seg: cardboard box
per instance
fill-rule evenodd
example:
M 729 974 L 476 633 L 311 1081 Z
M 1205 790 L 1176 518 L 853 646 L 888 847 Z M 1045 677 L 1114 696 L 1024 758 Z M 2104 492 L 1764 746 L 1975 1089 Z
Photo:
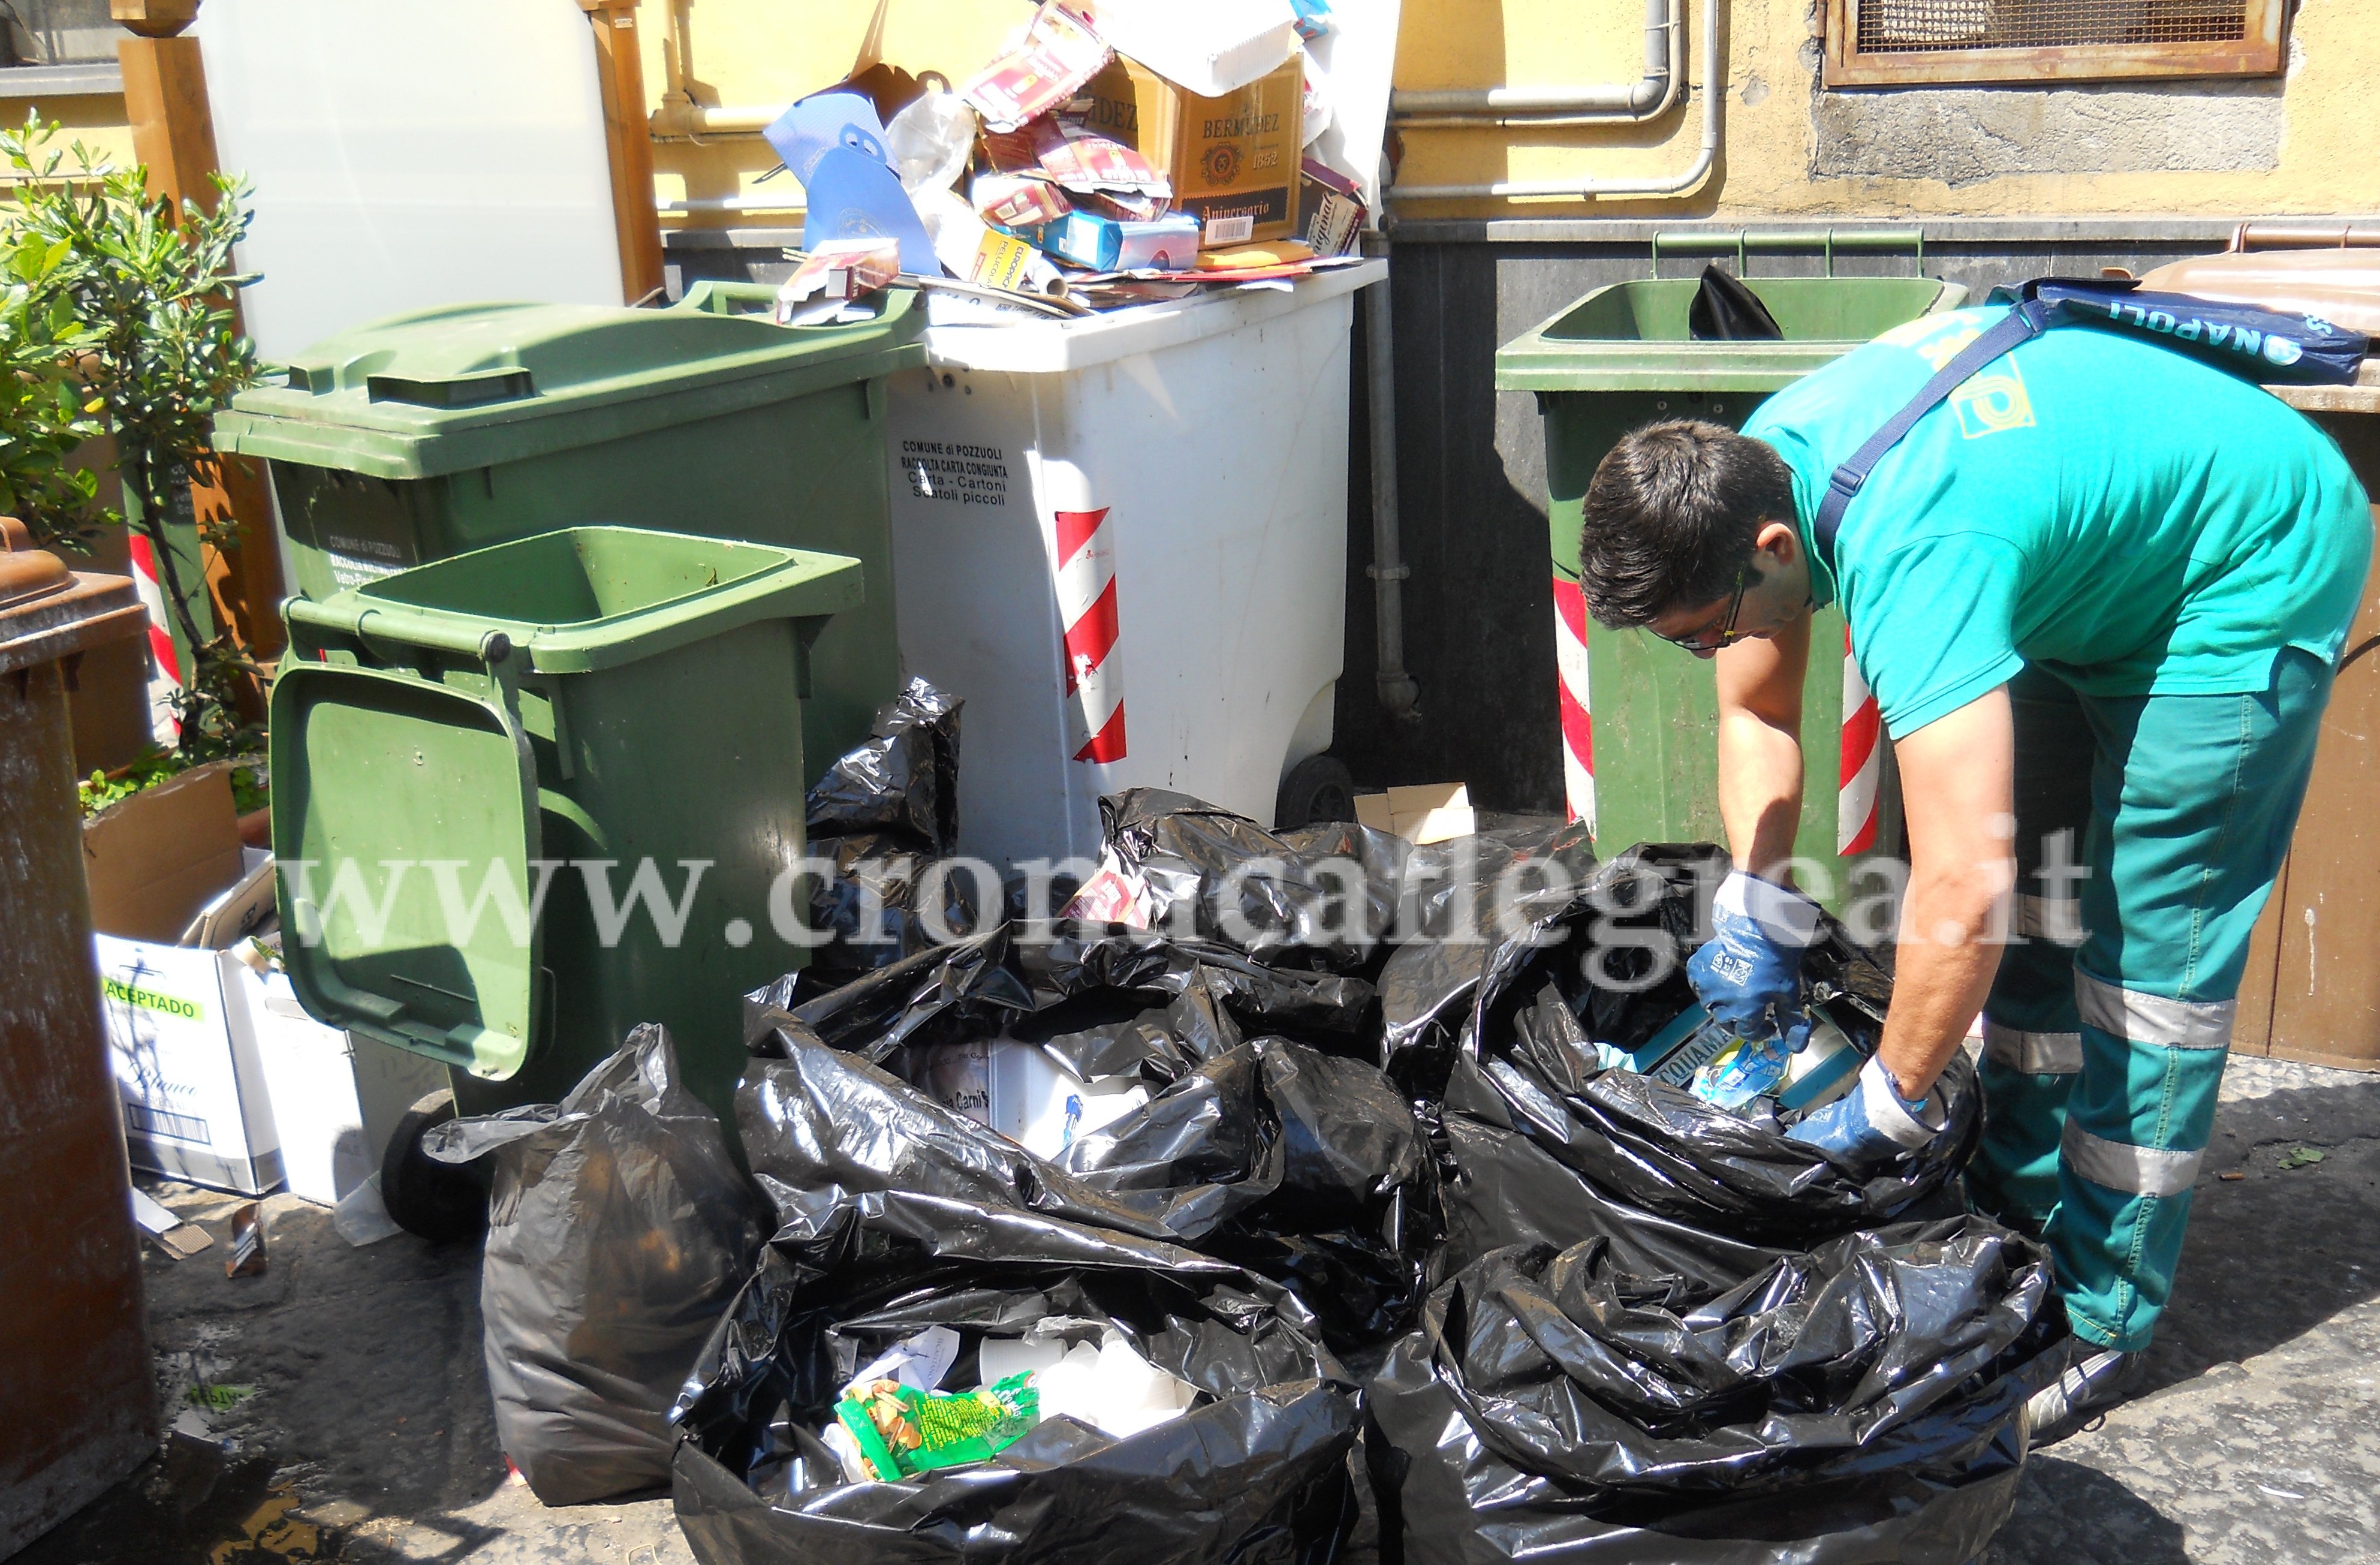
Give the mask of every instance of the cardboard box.
M 443 1064 L 320 1025 L 304 1013 L 286 977 L 251 940 L 276 911 L 272 855 L 239 846 L 226 766 L 188 771 L 122 801 L 85 825 L 86 871 L 91 886 L 103 1015 L 117 1080 L 129 1158 L 136 1169 L 258 1195 L 283 1184 L 305 1199 L 332 1205 L 376 1170 L 397 1121 L 417 1098 L 447 1084 Z
M 1149 270 L 1182 271 L 1194 266 L 1199 246 L 1200 228 L 1197 220 L 1185 214 L 1172 214 L 1150 223 L 1123 222 L 1077 211 L 1031 232 L 1028 237 L 1043 249 L 1064 260 L 1099 273 Z
M 1467 783 L 1402 785 L 1379 794 L 1359 795 L 1354 800 L 1359 825 L 1386 831 L 1421 846 L 1476 831 L 1475 815 L 1467 797 Z
M 437 1061 L 317 1023 L 304 1012 L 285 972 L 243 960 L 248 977 L 238 985 L 243 1004 L 226 1007 L 236 1044 L 252 1050 L 263 1077 L 279 1137 L 284 1179 L 289 1193 L 321 1205 L 333 1206 L 378 1171 L 397 1122 L 418 1098 L 448 1086 L 447 1069 Z
M 1299 237 L 1319 256 L 1330 257 L 1352 253 L 1357 247 L 1366 214 L 1357 184 L 1315 160 L 1307 158 L 1301 163 L 1301 193 L 1297 223 Z
M 443 1064 L 323 1025 L 305 1013 L 285 975 L 256 949 L 251 935 L 273 912 L 272 859 L 260 850 L 247 850 L 243 875 L 191 918 L 189 945 L 130 939 L 103 929 L 95 936 L 104 1023 L 115 1068 L 130 1161 L 138 1169 L 253 1195 L 283 1185 L 305 1199 L 331 1206 L 376 1171 L 397 1122 L 417 1098 L 447 1084 Z
M 197 767 L 118 802 L 86 822 L 83 834 L 84 861 L 94 928 L 121 938 L 172 944 L 180 940 L 200 910 L 242 876 L 243 858 L 227 762 Z
M 128 937 L 102 921 L 94 938 L 103 1019 L 118 1084 L 130 1160 L 135 1168 L 253 1195 L 273 1189 L 285 1177 L 279 1134 L 262 1067 L 245 1018 L 252 973 L 232 950 Z M 272 911 L 270 855 L 248 850 L 265 869 L 261 906 L 254 904 L 253 878 L 237 873 L 198 910 L 227 946 L 247 933 L 236 906 L 248 887 L 252 928 Z M 154 922 L 154 905 L 133 911 L 124 922 L 137 926 Z M 177 884 L 189 870 L 176 866 L 166 873 Z
M 1198 98 L 1120 54 L 1088 83 L 1068 112 L 1092 130 L 1133 146 L 1173 185 L 1173 209 L 1199 218 L 1204 246 L 1213 246 L 1287 237 L 1296 229 L 1303 112 L 1303 55 L 1299 52 L 1272 72 L 1239 91 L 1214 98 Z

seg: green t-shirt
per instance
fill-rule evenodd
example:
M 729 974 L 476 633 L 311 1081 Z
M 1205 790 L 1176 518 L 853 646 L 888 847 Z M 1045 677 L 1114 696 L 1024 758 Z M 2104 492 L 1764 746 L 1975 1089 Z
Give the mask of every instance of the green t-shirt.
M 1925 417 L 1878 463 L 1841 523 L 1835 574 L 1813 559 L 1814 588 L 1820 603 L 1840 597 L 1856 657 L 1892 735 L 1904 736 L 2005 683 L 2027 661 L 2046 666 L 2089 695 L 2263 691 L 2280 649 L 2295 646 L 2335 660 L 2360 598 L 2374 539 L 2366 496 L 2336 445 L 2318 427 L 2254 385 L 2176 352 L 2108 329 L 2058 325 L 1985 368 Z M 1957 352 L 2005 313 L 1996 306 L 1930 316 L 1897 328 L 1770 397 L 1744 425 L 1791 467 L 1804 540 L 1831 474 Z

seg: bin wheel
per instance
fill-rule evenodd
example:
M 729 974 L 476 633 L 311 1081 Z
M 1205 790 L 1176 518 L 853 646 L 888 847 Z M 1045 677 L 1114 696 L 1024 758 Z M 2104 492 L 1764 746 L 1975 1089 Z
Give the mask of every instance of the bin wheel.
M 1275 830 L 1286 830 L 1317 823 L 1354 821 L 1354 783 L 1350 768 L 1335 758 L 1326 754 L 1310 757 L 1293 767 L 1281 784 L 1275 813 Z
M 434 1160 L 425 1153 L 420 1143 L 430 1130 L 456 1117 L 453 1091 L 443 1089 L 418 1099 L 398 1122 L 384 1154 L 381 1173 L 381 1198 L 392 1219 L 407 1231 L 437 1244 L 474 1238 L 485 1229 L 487 1219 L 487 1192 L 469 1171 Z

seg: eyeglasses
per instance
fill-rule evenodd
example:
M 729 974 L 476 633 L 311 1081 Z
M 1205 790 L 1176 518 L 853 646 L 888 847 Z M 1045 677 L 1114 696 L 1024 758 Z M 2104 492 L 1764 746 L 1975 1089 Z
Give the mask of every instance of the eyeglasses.
M 1749 580 L 1750 564 L 1748 561 L 1739 571 L 1725 613 L 1716 628 L 1715 636 L 1709 632 L 1697 632 L 1676 636 L 1654 632 L 1673 645 L 1696 654 L 1717 652 L 1746 638 L 1736 634 L 1735 627 Z

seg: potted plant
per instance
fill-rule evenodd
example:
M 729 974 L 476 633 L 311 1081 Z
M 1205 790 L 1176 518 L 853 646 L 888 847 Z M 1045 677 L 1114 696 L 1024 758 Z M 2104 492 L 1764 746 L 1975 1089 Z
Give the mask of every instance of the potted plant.
M 217 460 L 211 447 L 212 416 L 258 377 L 253 346 L 237 332 L 234 297 L 250 279 L 237 273 L 232 252 L 249 224 L 240 183 L 218 173 L 215 210 L 150 196 L 144 168 L 115 168 L 79 143 L 62 152 L 54 144 L 58 127 L 34 117 L 0 135 L 0 157 L 15 178 L 16 205 L 0 211 L 0 258 L 5 258 L 10 384 L 8 455 L 0 461 L 0 497 L 44 542 L 81 551 L 100 527 L 120 520 L 148 542 L 168 625 L 184 668 L 174 703 L 177 743 L 85 788 L 87 809 L 199 764 L 252 755 L 261 732 L 241 710 L 263 673 L 210 613 L 200 550 L 237 542 L 237 519 L 176 524 L 176 502 L 193 479 L 212 479 Z M 125 505 L 121 519 L 97 506 L 95 476 L 72 468 L 67 453 L 96 432 L 114 437 Z

